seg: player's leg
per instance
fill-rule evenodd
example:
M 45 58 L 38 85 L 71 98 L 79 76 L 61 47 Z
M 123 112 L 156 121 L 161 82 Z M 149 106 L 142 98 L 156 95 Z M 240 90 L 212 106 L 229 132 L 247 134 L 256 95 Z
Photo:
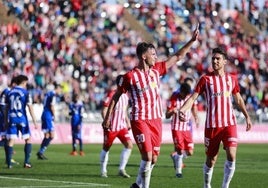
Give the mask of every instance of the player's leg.
M 119 171 L 119 175 L 123 177 L 128 178 L 130 177 L 129 173 L 128 175 L 125 169 L 128 162 L 129 158 L 130 157 L 133 146 L 130 135 L 127 129 L 123 129 L 119 132 L 118 137 L 119 139 L 124 146 L 124 148 L 123 148 L 120 156 Z
M 8 168 L 12 168 L 12 157 L 13 153 L 14 139 L 17 138 L 17 134 L 18 130 L 17 126 L 14 124 L 10 125 L 9 125 L 7 129 L 7 133 L 6 136 L 7 142 L 5 150 L 6 154 L 6 160 L 7 166 Z
M 194 151 L 194 145 L 192 133 L 191 131 L 185 131 L 184 134 L 184 138 L 185 146 L 183 154 L 183 158 L 187 158 L 193 155 Z
M 211 182 L 213 174 L 214 166 L 217 160 L 217 155 L 213 156 L 208 156 L 207 154 L 206 159 L 206 161 L 203 167 L 204 181 L 204 188 L 211 188 Z
M 117 133 L 118 132 L 115 132 L 104 130 L 104 135 L 103 139 L 104 139 L 103 143 L 103 147 L 100 153 L 100 163 L 101 177 L 105 177 L 104 178 L 108 177 L 107 172 L 107 168 L 109 157 L 109 150 L 112 145 L 113 142 L 116 137 Z
M 74 156 L 78 155 L 77 151 L 77 147 L 76 140 L 77 139 L 75 131 L 74 131 L 72 127 L 72 153 L 71 151 L 70 155 Z
M 30 162 L 30 158 L 32 149 L 32 143 L 31 145 L 30 139 L 26 139 L 25 142 L 24 150 L 25 156 L 24 164 L 24 168 L 30 168 L 32 167 Z
M 30 168 L 32 167 L 30 163 L 30 159 L 32 148 L 32 146 L 30 136 L 30 129 L 28 125 L 24 126 L 22 126 L 21 129 L 22 138 L 25 140 L 24 151 L 25 156 L 24 159 L 24 168 Z
M 177 152 L 175 156 L 174 154 L 174 161 L 175 167 L 176 177 L 181 178 L 182 178 L 182 174 L 183 160 L 183 155 L 185 146 L 184 139 L 182 131 L 177 131 L 173 130 L 172 133 L 174 139 L 175 151 Z
M 226 150 L 227 160 L 225 161 L 224 168 L 224 176 L 222 186 L 222 188 L 228 188 L 234 174 L 235 170 L 236 163 L 235 159 L 236 153 L 236 147 L 230 147 L 226 148 Z
M 141 187 L 145 188 L 149 188 L 150 184 L 151 174 L 155 164 L 156 164 L 158 155 L 159 155 L 162 137 L 162 123 L 161 119 L 157 119 L 155 120 L 135 121 L 131 121 L 133 135 L 138 146 L 140 151 L 142 160 L 141 161 L 138 175 L 135 184 Z
M 50 117 L 48 117 L 42 116 L 42 130 L 44 134 L 44 137 L 40 146 L 40 148 L 37 154 L 38 159 L 45 160 L 47 160 L 47 157 L 44 156 L 44 153 L 49 145 L 51 141 L 54 137 L 54 123 L 52 118 Z
M 6 136 L 3 136 L 1 141 L 3 142 L 3 145 L 5 153 L 5 161 L 7 165 L 7 159 L 8 155 L 7 157 L 8 149 L 8 138 L 7 140 Z
M 44 152 L 46 151 L 48 144 L 49 146 L 50 140 L 50 133 L 47 131 L 42 130 L 44 131 L 44 137 L 40 146 L 40 148 L 37 154 L 38 159 L 42 160 L 46 160 L 48 159 L 44 156 Z
M 1 135 L 0 147 L 4 147 L 6 142 L 6 138 L 2 136 Z M 0 132 L 0 134 L 1 134 L 1 133 Z
M 83 144 L 82 135 L 81 128 L 80 128 L 77 133 L 76 139 L 78 140 L 79 146 L 79 150 L 80 152 L 79 151 L 80 156 L 85 156 L 85 154 L 83 148 Z
M 153 150 L 152 145 L 151 132 L 149 128 L 148 123 L 147 121 L 142 121 L 136 120 L 138 121 L 131 121 L 131 125 L 133 134 L 133 136 L 138 147 L 141 155 L 141 159 L 138 174 L 136 180 L 136 182 L 130 187 L 141 187 L 145 188 L 149 187 L 149 182 L 150 178 L 149 177 L 151 168 L 152 160 L 152 154 Z
M 160 149 L 162 140 L 162 121 L 161 119 L 157 119 L 155 120 L 150 120 L 150 129 L 152 136 L 152 150 L 153 148 L 152 157 L 152 162 L 151 164 L 149 173 L 148 178 L 148 183 L 149 181 L 148 188 L 149 186 L 152 172 L 154 167 L 157 162 L 158 157 L 160 153 Z
M 214 166 L 217 160 L 219 148 L 221 141 L 221 137 L 219 136 L 214 136 L 218 134 L 219 134 L 220 131 L 216 129 L 205 129 L 205 137 L 204 141 L 206 153 L 206 159 L 205 163 L 203 167 L 204 183 L 204 188 L 211 188 L 211 181 L 212 179 Z
M 9 140 L 8 138 L 8 143 L 6 151 L 6 157 L 7 155 L 6 159 L 7 165 L 8 168 L 12 168 L 12 163 L 11 161 L 13 153 L 14 140 L 15 139 L 11 138 Z
M 100 159 L 101 173 L 101 177 L 108 177 L 107 174 L 107 166 L 109 158 L 109 150 L 105 151 L 107 150 L 102 149 L 100 155 Z
M 236 161 L 237 143 L 237 133 L 236 126 L 230 126 L 225 128 L 225 132 L 223 140 L 224 149 L 226 150 L 226 160 L 224 166 L 224 175 L 223 179 L 222 188 L 228 188 L 234 174 L 236 165 Z
M 181 178 L 182 178 L 182 174 L 183 160 L 183 153 L 182 155 L 183 150 L 178 150 L 177 153 L 178 153 L 175 157 L 175 167 L 176 167 L 175 169 L 176 173 L 176 177 Z

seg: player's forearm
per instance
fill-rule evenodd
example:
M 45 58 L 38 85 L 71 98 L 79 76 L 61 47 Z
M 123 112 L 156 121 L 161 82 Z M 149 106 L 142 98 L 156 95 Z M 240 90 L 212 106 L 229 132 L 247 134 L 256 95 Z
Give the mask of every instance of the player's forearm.
M 179 50 L 167 60 L 167 66 L 166 64 L 167 69 L 174 65 L 176 63 L 180 60 L 184 58 L 187 53 L 190 49 L 192 45 L 194 42 L 195 41 L 191 40 L 189 41 Z
M 237 105 L 245 117 L 245 118 L 249 118 L 248 111 L 247 113 L 246 106 L 243 99 L 239 93 L 238 93 L 234 96 L 235 102 L 236 100 Z
M 243 114 L 245 118 L 249 118 L 249 115 L 246 109 L 246 107 L 244 101 L 243 102 L 242 97 L 239 101 L 238 99 L 238 103 L 237 103 L 239 107 L 239 108 Z
M 195 93 L 191 95 L 191 97 L 187 99 L 187 100 L 180 109 L 180 113 L 181 112 L 185 113 L 186 111 L 191 109 L 194 103 L 194 102 L 198 96 L 198 93 Z
M 108 107 L 103 107 L 102 111 L 101 112 L 102 118 L 104 119 L 107 113 L 107 111 Z
M 178 50 L 176 54 L 175 54 L 177 58 L 177 60 L 179 60 L 183 58 L 184 58 L 184 57 L 190 49 L 193 44 L 193 43 L 196 41 L 191 38 L 180 50 Z
M 192 114 L 196 123 L 197 125 L 199 121 L 199 120 L 197 112 L 197 108 L 196 105 L 193 105 L 192 108 Z
M 116 103 L 114 102 L 116 101 L 112 100 L 111 101 L 107 110 L 106 111 L 105 116 L 104 114 L 104 119 L 109 119 L 109 118 L 111 115 Z
M 29 112 L 32 118 L 33 123 L 36 124 L 36 117 L 34 112 L 32 106 L 29 106 Z

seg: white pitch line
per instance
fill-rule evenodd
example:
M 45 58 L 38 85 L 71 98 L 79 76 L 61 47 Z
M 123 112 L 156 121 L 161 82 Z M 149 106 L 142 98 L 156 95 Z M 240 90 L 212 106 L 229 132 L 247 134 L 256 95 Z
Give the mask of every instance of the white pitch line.
M 54 186 L 10 186 L 8 187 L 0 187 L 3 188 L 47 188 L 52 187 L 50 188 L 54 188 L 56 187 Z M 88 185 L 69 185 L 57 186 L 59 185 L 56 186 L 57 188 L 61 188 L 76 187 L 82 187 L 80 186 L 84 187 L 88 187 Z
M 100 184 L 94 183 L 78 182 L 63 181 L 51 180 L 35 179 L 26 178 L 25 180 L 25 178 L 11 177 L 4 176 L 0 176 L 1 179 L 7 179 L 18 180 L 29 181 L 33 181 L 48 182 L 57 183 L 72 184 L 71 186 L 75 186 L 75 185 L 77 186 L 82 185 L 86 186 L 90 186 L 107 187 L 111 185 L 107 184 Z M 21 186 L 17 188 L 23 188 L 27 186 Z M 32 186 L 35 187 L 44 187 L 42 186 Z M 63 187 L 61 186 L 56 186 L 59 187 Z M 49 186 L 44 186 L 47 187 Z M 27 187 L 29 187 L 28 185 Z M 69 185 L 68 187 L 70 187 Z

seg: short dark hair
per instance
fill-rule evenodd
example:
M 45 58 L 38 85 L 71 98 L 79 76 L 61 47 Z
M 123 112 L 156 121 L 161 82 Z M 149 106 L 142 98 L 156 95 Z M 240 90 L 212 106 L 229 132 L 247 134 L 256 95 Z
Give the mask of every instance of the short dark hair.
M 15 79 L 14 82 L 16 85 L 20 85 L 22 82 L 27 81 L 28 81 L 28 77 L 24 75 L 20 74 L 22 75 L 18 75 Z
M 119 86 L 121 78 L 124 76 L 122 75 L 118 75 L 116 78 L 116 85 Z
M 223 47 L 216 47 L 218 48 L 214 48 L 212 51 L 213 54 L 218 53 L 223 55 L 225 59 L 228 59 L 228 56 L 225 48 Z
M 151 48 L 155 49 L 155 46 L 151 43 L 144 42 L 140 42 L 139 44 L 138 42 L 136 49 L 136 53 L 139 59 L 140 57 L 141 59 L 142 53 L 143 55 L 146 51 L 147 52 L 148 49 Z
M 76 93 L 74 93 L 72 97 L 72 101 L 77 102 L 77 101 L 79 97 L 80 96 Z
M 10 85 L 11 87 L 13 84 L 17 84 L 17 76 L 13 76 L 11 80 Z
M 187 95 L 191 93 L 191 86 L 190 85 L 186 83 L 182 83 L 180 87 L 180 91 L 185 94 Z

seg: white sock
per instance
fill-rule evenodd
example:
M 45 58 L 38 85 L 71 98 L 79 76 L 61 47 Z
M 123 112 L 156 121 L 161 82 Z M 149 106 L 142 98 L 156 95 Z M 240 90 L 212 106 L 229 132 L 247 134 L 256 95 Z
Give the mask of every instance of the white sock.
M 101 173 L 107 173 L 107 167 L 109 156 L 109 151 L 107 152 L 104 150 L 102 150 L 100 154 L 100 159 Z
M 149 176 L 148 181 L 150 185 L 150 182 L 152 171 L 155 165 L 156 164 L 151 164 L 150 171 L 148 174 L 148 178 Z M 149 185 L 148 184 L 148 186 L 149 186 Z
M 181 174 L 182 172 L 183 157 L 183 154 L 179 155 L 177 155 L 175 156 L 176 166 L 176 173 L 177 173 Z
M 151 169 L 151 161 L 147 161 L 141 160 L 140 165 L 139 172 L 136 182 L 139 186 L 140 187 L 145 188 L 149 188 L 150 181 L 150 177 L 148 177 L 152 174 L 150 173 Z
M 230 183 L 235 171 L 235 163 L 236 165 L 235 161 L 230 161 L 226 160 L 225 162 L 224 169 L 224 177 L 222 185 L 222 188 L 228 188 Z
M 204 180 L 204 188 L 211 188 L 211 181 L 213 173 L 213 167 L 210 168 L 206 166 L 208 165 L 204 164 L 203 168 Z
M 127 164 L 132 150 L 127 148 L 123 148 L 122 153 L 121 151 L 120 161 L 119 170 L 124 170 Z

